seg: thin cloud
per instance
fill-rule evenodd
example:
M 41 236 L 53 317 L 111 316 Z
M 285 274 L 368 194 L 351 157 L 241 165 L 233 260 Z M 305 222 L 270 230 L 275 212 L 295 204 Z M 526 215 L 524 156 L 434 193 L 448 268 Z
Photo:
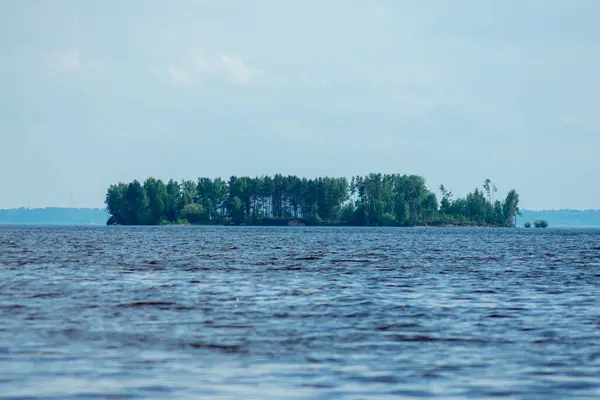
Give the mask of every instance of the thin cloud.
M 567 115 L 560 117 L 560 120 L 563 124 L 568 125 L 576 125 L 578 124 L 576 120 L 572 117 Z
M 252 82 L 253 78 L 264 75 L 263 71 L 251 68 L 245 64 L 236 56 L 230 56 L 222 53 L 215 61 L 216 71 L 222 75 L 226 79 L 234 83 L 242 84 L 246 85 Z
M 48 66 L 55 71 L 65 73 L 78 73 L 94 71 L 102 67 L 102 64 L 96 60 L 90 60 L 83 56 L 79 50 L 70 50 L 68 51 L 58 52 L 48 56 L 46 58 Z
M 564 125 L 576 130 L 585 132 L 597 134 L 600 130 L 600 123 L 596 123 L 589 119 L 584 119 L 576 118 L 571 115 L 564 115 L 560 118 L 560 122 Z
M 224 82 L 237 85 L 249 85 L 253 84 L 260 78 L 266 76 L 263 70 L 251 67 L 237 56 L 223 53 L 211 55 L 198 51 L 194 51 L 189 53 L 180 64 L 170 66 L 166 69 L 171 83 L 177 85 L 188 85 L 213 80 Z M 164 73 L 165 69 L 158 66 L 153 66 L 148 69 L 155 73 Z
M 176 85 L 185 85 L 189 83 L 190 83 L 190 77 L 183 71 L 175 67 L 169 67 L 168 71 L 171 79 L 171 82 Z

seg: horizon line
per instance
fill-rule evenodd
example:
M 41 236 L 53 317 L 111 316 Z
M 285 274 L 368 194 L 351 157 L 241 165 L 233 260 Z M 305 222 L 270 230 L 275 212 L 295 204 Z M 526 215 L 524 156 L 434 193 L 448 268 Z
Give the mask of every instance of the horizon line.
M 106 207 L 94 207 L 80 206 L 82 207 L 74 206 L 50 206 L 38 207 L 20 206 L 22 207 L 0 208 L 0 211 L 28 210 L 60 209 L 92 210 L 101 210 L 106 211 Z M 545 212 L 568 211 L 575 211 L 579 212 L 594 211 L 600 211 L 600 207 L 598 208 L 521 208 L 520 211 L 537 212 Z

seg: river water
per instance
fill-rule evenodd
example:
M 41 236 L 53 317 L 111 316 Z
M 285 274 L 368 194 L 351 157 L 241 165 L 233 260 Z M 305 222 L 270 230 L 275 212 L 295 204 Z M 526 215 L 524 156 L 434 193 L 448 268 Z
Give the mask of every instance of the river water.
M 304 228 L 200 227 L 0 227 L 0 398 L 84 399 L 123 398 L 217 399 L 534 398 L 600 398 L 600 230 Z

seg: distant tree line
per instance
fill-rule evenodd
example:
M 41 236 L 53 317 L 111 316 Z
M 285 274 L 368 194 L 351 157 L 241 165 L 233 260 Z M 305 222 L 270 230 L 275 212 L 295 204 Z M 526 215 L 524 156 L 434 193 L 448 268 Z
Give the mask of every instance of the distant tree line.
M 460 225 L 499 226 L 514 226 L 515 216 L 519 214 L 519 195 L 512 189 L 503 201 L 492 199 L 496 190 L 489 179 L 464 198 L 455 198 L 442 184 L 440 188 L 441 201 L 426 187 L 424 178 L 415 175 L 381 174 L 373 173 L 365 176 L 356 176 L 351 179 L 326 177 L 310 179 L 293 176 L 231 177 L 227 180 L 201 177 L 196 181 L 186 180 L 179 182 L 171 180 L 166 183 L 151 177 L 142 182 L 120 183 L 109 186 L 105 200 L 106 207 L 110 217 L 107 224 L 138 225 L 151 225 L 181 223 L 210 224 L 285 225 L 295 220 L 308 225 L 389 226 Z

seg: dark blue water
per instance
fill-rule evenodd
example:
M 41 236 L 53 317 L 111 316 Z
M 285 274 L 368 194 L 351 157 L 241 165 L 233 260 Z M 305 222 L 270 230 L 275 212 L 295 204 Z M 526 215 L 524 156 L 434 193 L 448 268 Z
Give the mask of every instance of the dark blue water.
M 0 227 L 0 398 L 86 399 L 119 398 L 227 399 L 348 398 L 600 398 L 600 231 L 594 230 L 227 228 L 164 227 L 160 228 L 46 228 Z

